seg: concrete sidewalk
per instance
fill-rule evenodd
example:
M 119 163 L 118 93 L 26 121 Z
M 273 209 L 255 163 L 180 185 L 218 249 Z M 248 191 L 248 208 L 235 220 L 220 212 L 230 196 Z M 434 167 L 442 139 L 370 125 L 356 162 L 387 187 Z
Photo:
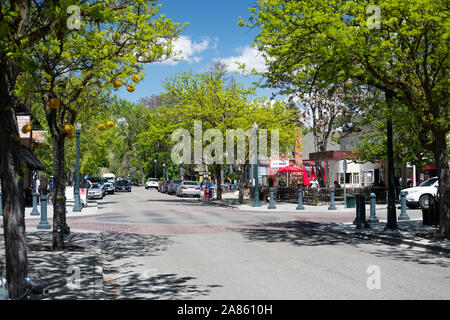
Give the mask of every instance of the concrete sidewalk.
M 391 244 L 397 244 L 401 243 L 411 246 L 419 247 L 447 254 L 450 254 L 450 241 L 445 239 L 440 239 L 436 237 L 437 227 L 431 226 L 424 226 L 421 220 L 412 220 L 408 221 L 398 221 L 398 231 L 394 231 L 384 230 L 386 226 L 386 222 L 374 223 L 370 224 L 368 228 L 363 228 L 359 229 L 354 225 L 347 223 L 324 227 L 324 230 L 338 234 L 367 239 L 377 240 Z
M 82 217 L 100 214 L 103 212 L 99 209 L 97 201 L 89 201 L 88 206 L 83 208 L 81 212 L 73 212 L 74 207 L 67 203 L 66 208 L 66 217 Z M 25 207 L 25 219 L 40 219 L 40 215 L 32 216 L 30 215 L 32 211 L 33 207 Z M 52 220 L 53 216 L 53 205 L 47 205 L 47 218 Z M 41 206 L 40 203 L 37 207 L 38 212 L 41 213 Z
M 55 251 L 51 250 L 52 242 L 52 236 L 51 232 L 41 231 L 27 231 L 27 246 L 28 276 L 33 278 L 35 283 L 40 286 L 47 288 L 49 291 L 49 295 L 30 295 L 29 298 L 33 300 L 39 300 L 43 299 L 47 300 L 60 299 L 70 300 L 87 299 L 106 299 L 107 297 L 103 288 L 103 256 L 101 251 L 102 245 L 102 234 L 98 233 L 92 233 L 74 232 L 65 237 L 66 250 L 62 251 Z M 0 273 L 6 275 L 4 242 L 3 231 L 4 230 L 0 229 Z

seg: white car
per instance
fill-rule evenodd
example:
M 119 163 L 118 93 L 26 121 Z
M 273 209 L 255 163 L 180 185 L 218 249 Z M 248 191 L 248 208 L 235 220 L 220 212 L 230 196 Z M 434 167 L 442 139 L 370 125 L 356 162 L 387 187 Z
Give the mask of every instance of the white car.
M 418 186 L 410 188 L 404 189 L 401 191 L 407 193 L 406 198 L 406 205 L 411 208 L 419 207 L 423 209 L 429 209 L 429 195 L 435 197 L 437 193 L 438 181 L 438 177 L 433 177 L 424 181 Z
M 146 181 L 145 185 L 145 189 L 153 188 L 158 189 L 159 185 L 158 183 L 158 179 L 154 178 L 150 178 Z

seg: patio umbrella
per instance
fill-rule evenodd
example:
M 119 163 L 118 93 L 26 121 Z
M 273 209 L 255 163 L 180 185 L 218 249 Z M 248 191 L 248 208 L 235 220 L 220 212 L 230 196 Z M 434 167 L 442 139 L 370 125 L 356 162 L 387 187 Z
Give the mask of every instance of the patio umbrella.
M 288 173 L 299 172 L 303 172 L 302 170 L 296 167 L 292 166 L 287 166 L 282 168 L 277 171 L 279 173 Z
M 310 184 L 310 182 L 308 178 L 307 172 L 305 166 L 303 166 L 303 171 L 302 169 L 303 175 L 303 186 L 309 186 Z
M 316 179 L 316 176 L 314 167 L 310 167 L 312 168 L 311 173 L 310 180 Z
M 296 167 L 292 166 L 287 166 L 282 168 L 277 171 L 279 173 L 286 173 L 287 175 L 287 185 L 289 186 L 288 174 L 290 173 L 297 172 L 302 172 L 302 170 Z

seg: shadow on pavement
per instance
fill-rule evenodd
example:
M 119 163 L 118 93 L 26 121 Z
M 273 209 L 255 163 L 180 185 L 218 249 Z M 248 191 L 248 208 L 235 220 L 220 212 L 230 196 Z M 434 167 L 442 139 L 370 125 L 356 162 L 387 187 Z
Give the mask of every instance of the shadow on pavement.
M 110 233 L 104 233 L 102 236 L 102 253 L 104 260 L 103 266 L 104 278 L 104 291 L 109 299 L 188 299 L 203 295 L 208 295 L 210 288 L 219 287 L 216 285 L 204 285 L 200 286 L 189 282 L 196 279 L 188 276 L 181 276 L 152 268 L 149 260 L 153 256 L 159 255 L 166 251 L 168 247 L 175 243 L 167 237 L 162 236 Z
M 282 242 L 297 246 L 313 246 L 346 245 L 354 246 L 366 253 L 372 254 L 378 257 L 382 257 L 421 264 L 431 264 L 447 268 L 450 266 L 450 261 L 449 256 L 441 255 L 432 250 L 414 247 L 407 247 L 403 244 L 390 244 L 333 233 L 325 230 L 328 225 L 312 222 L 294 221 L 283 223 L 276 223 L 258 224 L 251 228 L 241 229 L 234 230 L 241 232 L 248 241 Z M 369 249 L 363 246 L 364 244 L 369 244 L 378 247 Z
M 211 289 L 218 285 L 198 285 L 190 282 L 196 278 L 185 276 L 181 276 L 162 270 L 151 268 L 151 257 L 162 254 L 173 242 L 168 237 L 148 236 L 133 234 L 107 233 L 72 233 L 66 237 L 66 245 L 77 250 L 53 251 L 45 250 L 52 245 L 51 232 L 43 231 L 27 232 L 28 276 L 33 277 L 36 284 L 49 290 L 49 295 L 29 295 L 31 300 L 70 300 L 129 299 L 188 299 L 209 294 Z M 0 240 L 0 270 L 5 275 L 3 236 Z

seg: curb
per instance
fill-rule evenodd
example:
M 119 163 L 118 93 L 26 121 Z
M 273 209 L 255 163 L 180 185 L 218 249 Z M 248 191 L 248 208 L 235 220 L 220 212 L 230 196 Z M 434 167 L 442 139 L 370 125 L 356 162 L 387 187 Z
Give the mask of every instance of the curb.
M 410 246 L 420 247 L 426 249 L 434 251 L 441 253 L 450 254 L 450 248 L 446 248 L 436 244 L 428 243 L 424 243 L 417 241 L 413 239 L 402 238 L 401 235 L 398 238 L 380 234 L 375 234 L 362 231 L 360 232 L 357 231 L 355 232 L 341 230 L 337 230 L 332 227 L 327 227 L 323 230 L 337 234 L 349 236 L 362 239 L 370 240 L 374 240 L 385 243 L 392 244 L 406 244 Z M 422 240 L 425 241 L 430 241 L 428 240 Z

